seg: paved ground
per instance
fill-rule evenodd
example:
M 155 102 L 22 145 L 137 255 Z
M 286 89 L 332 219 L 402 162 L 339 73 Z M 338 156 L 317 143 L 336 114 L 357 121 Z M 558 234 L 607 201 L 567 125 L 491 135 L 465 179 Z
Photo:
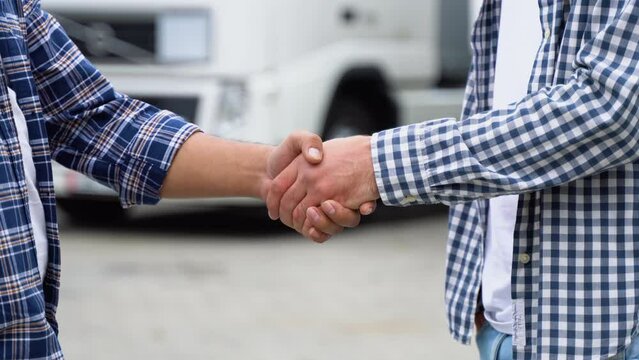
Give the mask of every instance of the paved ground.
M 444 315 L 443 293 L 445 210 L 434 208 L 417 212 L 383 211 L 374 220 L 332 242 L 322 246 L 314 245 L 263 219 L 263 213 L 252 211 L 182 213 L 174 216 L 141 214 L 132 223 L 95 226 L 75 226 L 63 220 L 63 280 L 60 316 L 63 347 L 69 359 L 154 359 L 289 360 L 360 360 L 475 359 L 475 349 L 455 344 L 448 336 Z M 402 220 L 387 221 L 389 213 Z

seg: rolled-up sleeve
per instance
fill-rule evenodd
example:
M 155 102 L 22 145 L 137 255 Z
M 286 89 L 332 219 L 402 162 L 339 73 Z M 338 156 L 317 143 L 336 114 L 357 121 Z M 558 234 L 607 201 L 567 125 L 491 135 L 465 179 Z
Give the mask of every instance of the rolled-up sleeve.
M 161 110 L 118 93 L 108 81 L 81 53 L 54 18 L 40 8 L 40 1 L 26 2 L 27 33 L 26 40 L 39 97 L 43 106 L 53 158 L 64 166 L 82 173 L 116 191 L 124 207 L 142 204 L 156 204 L 160 199 L 160 190 L 168 171 L 177 152 L 184 142 L 199 129 L 173 113 Z

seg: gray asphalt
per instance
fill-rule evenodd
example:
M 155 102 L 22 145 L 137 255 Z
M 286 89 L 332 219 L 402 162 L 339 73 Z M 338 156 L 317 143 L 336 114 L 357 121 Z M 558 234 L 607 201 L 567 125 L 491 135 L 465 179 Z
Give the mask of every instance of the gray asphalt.
M 445 317 L 443 295 L 446 214 L 443 208 L 424 208 L 407 211 L 383 209 L 363 225 L 322 246 L 311 243 L 267 220 L 261 210 L 234 209 L 226 211 L 140 210 L 130 222 L 77 225 L 62 217 L 63 277 L 59 315 L 62 345 L 68 359 L 155 359 L 286 360 L 361 360 L 477 359 L 475 348 L 458 345 L 449 337 Z

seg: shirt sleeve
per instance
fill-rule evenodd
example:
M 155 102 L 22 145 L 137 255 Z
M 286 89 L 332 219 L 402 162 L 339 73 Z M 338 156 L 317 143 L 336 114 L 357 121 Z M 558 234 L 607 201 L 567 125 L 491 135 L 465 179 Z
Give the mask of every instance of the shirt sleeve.
M 26 39 L 37 90 L 44 110 L 53 158 L 64 166 L 85 174 L 91 178 L 116 190 L 124 207 L 140 204 L 156 204 L 160 199 L 160 189 L 179 147 L 199 129 L 173 113 L 159 109 L 116 92 L 110 83 L 81 53 L 54 18 L 42 10 L 38 0 L 24 2 L 27 25 Z
M 462 120 L 442 119 L 390 130 L 375 134 L 372 139 L 372 153 L 377 184 L 383 201 L 388 205 L 405 205 L 443 203 L 449 205 L 505 195 L 524 193 L 557 186 L 630 163 L 639 158 L 639 27 L 639 4 L 635 1 L 618 2 L 620 8 L 604 11 L 616 11 L 613 19 L 582 46 L 577 55 L 572 76 L 565 84 L 545 88 L 530 94 L 519 102 L 506 108 L 477 114 Z

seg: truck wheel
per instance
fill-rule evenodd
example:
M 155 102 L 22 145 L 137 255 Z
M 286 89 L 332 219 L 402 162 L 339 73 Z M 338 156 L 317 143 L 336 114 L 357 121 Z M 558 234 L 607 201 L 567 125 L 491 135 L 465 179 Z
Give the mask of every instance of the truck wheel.
M 57 199 L 57 206 L 70 216 L 71 220 L 76 223 L 92 224 L 103 223 L 109 223 L 122 221 L 126 219 L 126 213 L 120 206 L 117 200 L 72 199 Z
M 328 140 L 331 139 L 347 137 L 357 135 L 369 135 L 377 130 L 376 121 L 371 109 L 365 105 L 362 101 L 354 97 L 342 97 L 335 100 L 329 112 L 327 124 L 324 131 L 323 138 Z

